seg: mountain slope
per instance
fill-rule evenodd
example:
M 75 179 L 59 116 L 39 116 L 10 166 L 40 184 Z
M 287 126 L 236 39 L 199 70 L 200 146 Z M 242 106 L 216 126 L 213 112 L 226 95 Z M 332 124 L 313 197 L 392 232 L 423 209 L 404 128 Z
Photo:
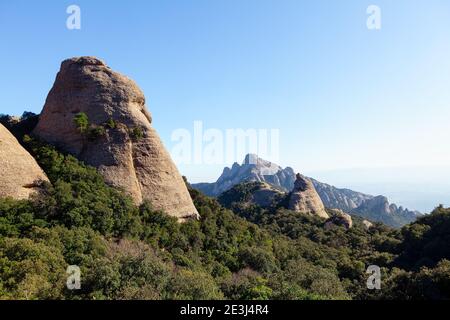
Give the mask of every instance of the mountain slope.
M 325 207 L 332 209 L 337 209 L 378 222 L 382 222 L 393 227 L 398 227 L 414 221 L 421 213 L 409 210 L 394 204 L 390 204 L 387 198 L 382 196 L 374 196 L 358 192 L 348 189 L 337 188 L 328 184 L 320 182 L 314 179 L 310 178 Z M 214 183 L 202 183 L 194 184 L 191 186 L 209 196 L 216 197 L 238 184 L 242 182 L 264 182 L 283 192 L 289 192 L 294 188 L 294 184 L 296 177 L 294 170 L 290 167 L 283 168 L 280 166 L 260 158 L 255 155 L 249 154 L 245 157 L 243 164 L 234 163 L 231 168 L 226 167 L 218 180 Z
M 337 188 L 329 184 L 323 183 L 311 178 L 311 182 L 312 181 L 316 190 L 319 194 L 326 207 L 340 209 L 348 212 L 353 210 L 361 205 L 364 201 L 369 200 L 373 198 L 373 196 L 358 192 L 348 189 L 341 188 Z
M 248 182 L 265 182 L 284 192 L 288 192 L 292 190 L 296 179 L 294 170 L 292 168 L 288 167 L 284 169 L 277 165 L 268 161 L 262 159 L 252 154 L 248 154 L 245 158 L 243 164 L 234 163 L 231 168 L 225 167 L 222 174 L 215 183 L 202 183 L 194 184 L 191 186 L 207 195 L 216 197 L 233 187 L 233 186 L 245 181 Z

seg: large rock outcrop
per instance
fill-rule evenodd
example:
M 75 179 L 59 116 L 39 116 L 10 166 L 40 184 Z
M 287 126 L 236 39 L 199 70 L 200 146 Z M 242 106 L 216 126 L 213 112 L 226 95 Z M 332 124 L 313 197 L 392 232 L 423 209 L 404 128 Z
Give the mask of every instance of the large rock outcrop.
M 352 217 L 348 214 L 339 209 L 332 209 L 331 212 L 332 212 L 332 216 L 327 220 L 324 226 L 327 229 L 333 228 L 333 226 L 341 226 L 348 230 L 352 228 L 353 224 L 353 222 Z
M 34 133 L 42 139 L 75 156 L 86 163 L 97 168 L 104 177 L 107 183 L 120 188 L 131 195 L 137 204 L 149 199 L 154 209 L 162 210 L 181 221 L 191 218 L 197 218 L 198 214 L 183 180 L 156 132 L 151 125 L 152 119 L 146 108 L 144 94 L 133 80 L 112 70 L 102 61 L 93 57 L 81 57 L 69 59 L 64 61 L 49 94 Z M 74 122 L 75 115 L 87 114 L 89 124 L 87 128 Z
M 297 174 L 293 189 L 289 196 L 289 200 L 288 209 L 309 214 L 318 216 L 322 218 L 327 218 L 329 217 L 321 200 L 314 187 L 312 183 L 309 179 L 305 177 L 300 174 Z
M 40 183 L 48 180 L 45 174 L 31 155 L 22 147 L 14 136 L 0 123 L 0 198 L 10 197 L 17 199 L 26 199 L 33 193 L 38 191 Z

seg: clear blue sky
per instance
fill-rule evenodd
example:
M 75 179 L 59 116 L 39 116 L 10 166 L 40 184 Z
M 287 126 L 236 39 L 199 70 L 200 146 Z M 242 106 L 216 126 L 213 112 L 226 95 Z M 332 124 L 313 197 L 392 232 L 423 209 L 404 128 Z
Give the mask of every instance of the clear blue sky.
M 172 148 L 171 133 L 178 128 L 192 129 L 194 120 L 201 120 L 206 128 L 263 128 L 280 130 L 280 164 L 340 185 L 364 185 L 370 177 L 358 180 L 359 174 L 349 169 L 400 168 L 397 170 L 425 167 L 449 172 L 450 156 L 450 2 L 446 0 L 347 0 L 343 1 L 253 0 L 66 1 L 10 1 L 0 0 L 1 75 L 0 82 L 1 94 L 0 113 L 20 114 L 25 110 L 40 112 L 62 60 L 71 56 L 90 55 L 101 57 L 113 68 L 133 78 L 145 92 L 154 123 L 168 149 Z M 180 165 L 180 169 L 191 181 L 214 180 L 221 172 L 223 165 L 212 166 Z M 369 31 L 366 26 L 366 8 L 371 4 L 379 5 L 382 15 L 382 28 L 378 31 Z M 66 25 L 66 7 L 76 3 L 81 9 L 81 30 L 67 30 Z M 350 180 L 338 179 L 334 173 L 345 169 Z M 420 174 L 412 180 L 422 184 Z M 380 193 L 374 190 L 367 187 L 367 192 Z

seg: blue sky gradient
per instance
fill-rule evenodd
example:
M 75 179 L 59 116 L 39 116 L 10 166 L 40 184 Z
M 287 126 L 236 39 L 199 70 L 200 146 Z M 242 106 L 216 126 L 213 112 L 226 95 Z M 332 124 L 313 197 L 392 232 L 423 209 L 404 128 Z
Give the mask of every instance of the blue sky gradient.
M 177 128 L 192 130 L 194 121 L 201 120 L 206 128 L 263 128 L 280 130 L 280 163 L 339 186 L 358 187 L 366 192 L 388 194 L 405 206 L 416 206 L 422 210 L 430 210 L 434 204 L 450 200 L 450 131 L 448 127 L 450 116 L 450 2 L 446 0 L 347 0 L 343 1 L 251 0 L 69 1 L 0 1 L 0 36 L 3 44 L 0 53 L 2 72 L 0 79 L 1 96 L 0 113 L 20 114 L 25 110 L 40 112 L 62 60 L 72 56 L 91 55 L 104 59 L 112 68 L 133 78 L 145 92 L 155 125 L 169 151 L 173 145 L 170 134 Z M 221 172 L 223 165 L 180 165 L 180 171 L 192 181 L 213 181 Z M 67 30 L 66 25 L 66 7 L 75 3 L 81 8 L 82 30 Z M 382 15 L 382 29 L 377 31 L 368 30 L 366 8 L 372 4 L 379 5 Z M 415 185 L 424 190 L 412 199 L 399 191 Z M 430 171 L 435 172 L 439 183 L 427 180 Z M 386 178 L 374 184 L 369 181 L 381 176 Z M 397 183 L 388 189 L 390 179 Z

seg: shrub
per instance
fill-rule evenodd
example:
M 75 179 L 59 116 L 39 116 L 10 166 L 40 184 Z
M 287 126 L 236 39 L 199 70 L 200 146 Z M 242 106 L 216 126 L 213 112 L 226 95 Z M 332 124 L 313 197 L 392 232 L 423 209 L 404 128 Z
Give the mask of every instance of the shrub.
M 230 197 L 233 211 L 223 207 L 216 201 L 188 187 L 195 205 L 201 216 L 200 220 L 179 224 L 175 218 L 154 209 L 148 201 L 137 208 L 131 199 L 120 190 L 109 187 L 96 169 L 85 165 L 75 158 L 27 136 L 23 136 L 24 144 L 45 171 L 51 182 L 43 185 L 42 191 L 29 200 L 0 199 L 0 299 L 26 298 L 33 299 L 315 299 L 391 299 L 395 298 L 448 299 L 450 270 L 448 245 L 450 230 L 450 209 L 437 208 L 434 213 L 407 226 L 400 232 L 378 225 L 368 231 L 358 222 L 350 231 L 339 228 L 325 230 L 320 219 L 284 209 L 242 205 L 246 197 Z M 367 292 L 365 268 L 371 264 L 379 264 L 383 273 L 383 291 Z M 73 264 L 80 266 L 82 274 L 82 289 L 78 291 L 65 290 L 66 267 Z
M 169 299 L 182 300 L 216 300 L 224 298 L 215 281 L 210 275 L 203 272 L 198 272 L 185 269 L 180 269 L 174 276 L 169 284 Z
M 105 123 L 105 127 L 110 128 L 108 129 L 113 129 L 117 127 L 117 123 L 114 119 L 110 118 L 109 118 L 107 122 Z
M 234 300 L 267 300 L 271 298 L 273 293 L 272 289 L 268 285 L 268 281 L 265 279 L 258 273 L 249 269 L 244 269 L 234 274 L 228 278 L 222 283 L 221 287 L 226 296 Z
M 76 127 L 79 131 L 81 133 L 86 133 L 89 127 L 89 120 L 87 114 L 83 112 L 80 112 L 74 116 L 74 120 L 73 120 Z
M 92 126 L 89 130 L 88 136 L 89 140 L 94 141 L 103 136 L 106 134 L 106 129 L 102 126 Z
M 130 134 L 133 141 L 137 141 L 141 140 L 144 136 L 144 133 L 142 128 L 140 127 L 135 127 L 131 129 L 131 133 Z

